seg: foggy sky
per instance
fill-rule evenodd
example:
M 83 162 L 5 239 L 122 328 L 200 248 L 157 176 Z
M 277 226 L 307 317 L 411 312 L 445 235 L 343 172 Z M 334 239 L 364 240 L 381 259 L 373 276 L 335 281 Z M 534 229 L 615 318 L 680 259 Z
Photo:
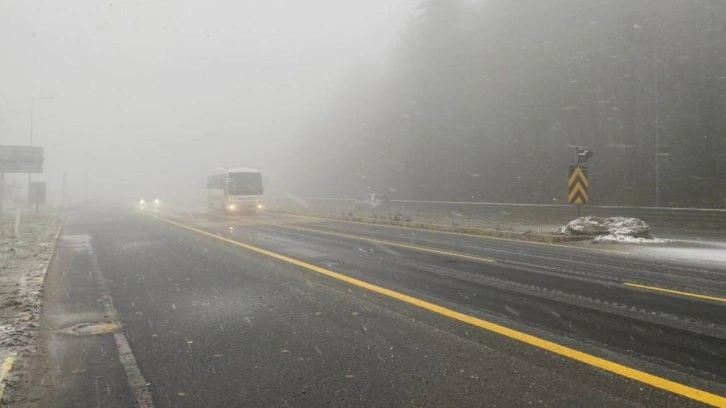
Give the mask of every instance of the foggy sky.
M 311 118 L 328 105 L 342 79 L 357 63 L 383 65 L 419 0 L 373 0 L 199 1 L 195 0 L 123 1 L 72 0 L 62 2 L 0 0 L 0 144 L 28 144 L 31 98 L 53 97 L 35 101 L 35 144 L 45 146 L 45 174 L 33 177 L 48 182 L 49 200 L 58 201 L 62 171 L 68 171 L 68 193 L 71 200 L 81 198 L 87 173 L 91 198 L 145 194 L 193 197 L 197 193 L 172 190 L 202 188 L 207 170 L 223 165 L 253 166 L 273 175 L 280 166 L 279 153 Z

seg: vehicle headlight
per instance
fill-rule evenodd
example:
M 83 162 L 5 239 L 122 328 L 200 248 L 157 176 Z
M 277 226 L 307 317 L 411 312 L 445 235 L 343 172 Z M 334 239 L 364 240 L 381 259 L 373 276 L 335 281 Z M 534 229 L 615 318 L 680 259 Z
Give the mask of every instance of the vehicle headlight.
M 263 207 L 264 206 L 260 203 L 257 204 L 257 209 L 262 209 Z
M 159 199 L 155 199 L 154 202 L 154 204 L 158 205 L 159 203 L 160 205 L 160 201 Z
M 228 207 L 229 210 L 235 210 L 236 208 L 237 207 L 233 204 L 229 204 Z
M 141 205 L 145 204 L 145 200 L 144 199 L 140 199 L 139 202 L 139 204 L 143 204 Z

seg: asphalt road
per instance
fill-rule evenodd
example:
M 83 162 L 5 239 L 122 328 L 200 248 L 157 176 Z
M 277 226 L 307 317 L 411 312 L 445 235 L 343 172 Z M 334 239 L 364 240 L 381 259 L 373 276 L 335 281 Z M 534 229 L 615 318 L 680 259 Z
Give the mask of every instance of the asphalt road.
M 586 407 L 635 406 L 672 407 L 726 404 L 726 267 L 640 255 L 626 246 L 550 245 L 274 214 L 239 217 L 188 213 L 145 214 L 94 210 L 71 215 L 47 279 L 40 354 L 25 363 L 27 380 L 10 391 L 12 406 L 131 406 L 148 395 L 156 407 L 307 406 L 571 406 Z M 120 323 L 86 334 L 67 331 L 83 322 Z M 133 356 L 122 351 L 126 340 Z

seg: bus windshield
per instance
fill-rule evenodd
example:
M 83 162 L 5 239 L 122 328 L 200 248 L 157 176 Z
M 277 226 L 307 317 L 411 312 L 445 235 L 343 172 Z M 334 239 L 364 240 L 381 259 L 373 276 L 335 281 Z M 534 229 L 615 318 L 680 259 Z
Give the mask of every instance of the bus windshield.
M 228 173 L 228 195 L 263 195 L 263 190 L 262 181 L 260 173 Z

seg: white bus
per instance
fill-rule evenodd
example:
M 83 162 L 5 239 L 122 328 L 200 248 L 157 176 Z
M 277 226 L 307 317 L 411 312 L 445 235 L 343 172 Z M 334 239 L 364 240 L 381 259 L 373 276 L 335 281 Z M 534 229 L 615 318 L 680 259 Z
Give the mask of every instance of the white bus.
M 244 212 L 253 213 L 262 208 L 263 189 L 262 176 L 259 170 L 247 168 L 233 168 L 231 169 L 220 169 L 213 172 L 208 177 L 207 181 L 208 203 L 210 210 L 218 210 L 230 213 L 240 213 Z

